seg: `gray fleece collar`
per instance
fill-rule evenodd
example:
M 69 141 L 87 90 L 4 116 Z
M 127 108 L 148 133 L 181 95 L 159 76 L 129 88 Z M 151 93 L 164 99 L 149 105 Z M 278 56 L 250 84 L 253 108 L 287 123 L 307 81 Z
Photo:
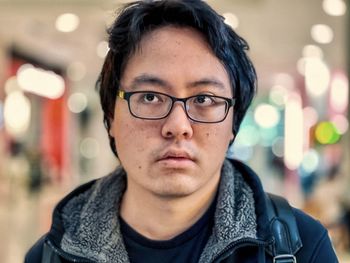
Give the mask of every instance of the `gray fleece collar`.
M 78 256 L 90 259 L 97 262 L 119 262 L 127 263 L 129 261 L 123 240 L 120 234 L 120 227 L 118 218 L 120 202 L 126 186 L 126 176 L 124 171 L 120 168 L 111 174 L 98 180 L 90 189 L 80 194 L 69 200 L 62 211 L 62 219 L 65 232 L 61 241 L 61 248 L 66 252 Z M 222 171 L 216 208 L 213 232 L 202 254 L 199 262 L 203 263 L 209 262 L 223 249 L 232 242 L 246 237 L 257 238 L 257 227 L 253 194 L 251 189 L 244 180 L 241 174 L 237 172 L 229 161 L 225 160 Z

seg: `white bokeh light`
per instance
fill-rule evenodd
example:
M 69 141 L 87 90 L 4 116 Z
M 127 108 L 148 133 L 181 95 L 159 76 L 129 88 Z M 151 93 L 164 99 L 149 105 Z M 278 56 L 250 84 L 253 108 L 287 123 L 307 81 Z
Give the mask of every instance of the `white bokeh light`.
M 83 79 L 86 75 L 86 67 L 82 62 L 76 61 L 69 64 L 66 71 L 67 75 L 68 78 L 73 81 L 79 81 Z
M 274 106 L 267 104 L 261 104 L 255 109 L 254 118 L 255 120 L 258 125 L 264 128 L 269 128 L 273 127 L 277 125 L 280 119 L 280 115 L 278 111 Z
M 311 173 L 317 170 L 320 160 L 319 155 L 316 150 L 312 149 L 311 149 L 305 153 L 304 152 L 304 156 L 301 165 L 304 171 L 308 172 L 306 173 Z
M 59 15 L 56 20 L 55 25 L 57 30 L 66 33 L 75 31 L 78 28 L 80 21 L 79 17 L 75 14 L 71 13 L 66 13 Z
M 348 106 L 349 100 L 349 88 L 348 81 L 347 77 L 343 74 L 336 74 L 332 80 L 331 82 L 330 97 L 330 103 L 333 110 L 339 113 L 341 113 L 345 112 Z
M 331 42 L 332 42 L 334 36 L 333 31 L 328 25 L 322 24 L 315 24 L 317 25 L 313 25 L 311 29 L 311 35 L 314 41 L 321 44 L 327 44 Z
M 329 85 L 330 79 L 330 71 L 328 67 L 325 63 L 325 62 L 318 58 L 308 58 L 305 62 L 305 80 L 306 88 L 308 92 L 311 96 L 317 97 L 323 95 L 327 90 Z
M 99 143 L 96 139 L 88 137 L 88 138 L 83 139 L 80 144 L 80 151 L 81 155 L 88 159 L 92 159 L 96 157 L 97 157 L 98 153 L 99 155 L 100 147 Z
M 35 67 L 29 64 L 23 64 L 19 69 L 17 73 L 18 79 L 18 83 L 22 90 L 28 92 L 41 96 L 52 99 L 56 99 L 61 97 L 64 93 L 65 89 L 65 84 L 63 78 L 52 71 L 43 70 L 43 69 Z
M 297 93 L 292 93 L 289 97 L 286 103 L 285 112 L 285 120 L 284 151 L 284 161 L 287 168 L 294 170 L 298 168 L 302 160 L 303 156 L 303 145 L 304 141 L 303 130 L 303 115 L 301 99 L 300 95 Z
M 334 16 L 341 16 L 345 14 L 347 9 L 347 8 L 346 4 L 344 0 L 323 0 L 322 6 L 324 11 L 329 15 Z
M 307 45 L 303 47 L 302 53 L 303 57 L 310 57 L 323 58 L 323 52 L 321 48 L 315 45 Z
M 96 52 L 98 56 L 98 57 L 103 58 L 105 58 L 109 50 L 108 42 L 106 41 L 102 41 L 99 43 L 98 44 L 96 48 Z
M 230 26 L 234 29 L 237 29 L 239 25 L 239 20 L 237 16 L 231 13 L 224 13 L 223 16 L 225 18 L 224 22 Z
M 14 91 L 7 96 L 4 103 L 4 119 L 5 127 L 9 134 L 15 137 L 21 137 L 26 133 L 30 123 L 31 111 L 31 107 L 29 99 L 24 95 L 22 91 Z
M 71 112 L 76 113 L 80 113 L 86 109 L 88 103 L 86 95 L 82 93 L 77 92 L 72 94 L 71 94 L 68 99 L 68 107 Z

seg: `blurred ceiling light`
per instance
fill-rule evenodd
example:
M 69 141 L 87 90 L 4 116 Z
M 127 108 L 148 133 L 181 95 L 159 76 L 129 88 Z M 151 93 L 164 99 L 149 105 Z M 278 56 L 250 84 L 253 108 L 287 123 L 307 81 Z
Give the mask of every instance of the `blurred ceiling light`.
M 80 151 L 81 155 L 88 159 L 92 159 L 96 157 L 99 153 L 99 149 L 100 149 L 99 143 L 96 139 L 88 137 L 88 138 L 83 139 L 80 144 Z
M 292 93 L 289 97 L 286 103 L 285 116 L 285 125 L 284 148 L 284 162 L 287 168 L 291 170 L 297 169 L 301 162 L 303 157 L 303 115 L 300 95 L 297 93 Z
M 336 74 L 331 83 L 330 98 L 330 102 L 332 109 L 338 113 L 342 113 L 346 111 L 349 101 L 349 89 L 348 80 L 346 76 L 342 74 Z
M 71 32 L 75 31 L 78 27 L 80 22 L 79 18 L 76 14 L 70 13 L 65 13 L 60 15 L 59 15 L 56 20 L 55 25 L 57 30 L 63 32 Z
M 26 132 L 29 126 L 30 120 L 31 111 L 31 107 L 29 99 L 25 96 L 22 91 L 14 91 L 9 94 L 6 98 L 4 104 L 4 119 L 5 127 L 9 134 L 17 138 L 23 136 Z
M 20 90 L 20 85 L 19 87 L 18 81 L 16 76 L 11 76 L 13 77 L 8 78 L 5 83 L 5 87 L 4 89 L 6 94 L 8 95 L 14 91 L 16 91 Z
M 317 151 L 313 149 L 311 149 L 305 153 L 301 165 L 304 171 L 308 173 L 312 173 L 312 172 L 316 171 L 319 165 L 320 159 L 319 155 Z
M 72 63 L 68 65 L 66 72 L 69 79 L 73 81 L 79 81 L 83 79 L 85 77 L 86 73 L 86 68 L 84 64 L 80 62 L 76 61 L 77 62 L 72 62 Z
M 86 95 L 82 93 L 77 92 L 72 94 L 71 94 L 68 99 L 68 107 L 71 112 L 75 113 L 79 113 L 85 110 L 87 106 L 88 103 Z
M 223 16 L 225 20 L 224 21 L 227 25 L 231 26 L 233 29 L 237 29 L 239 25 L 239 20 L 237 16 L 232 13 L 224 13 Z
M 282 106 L 285 104 L 289 91 L 284 86 L 280 85 L 275 85 L 270 89 L 269 96 L 269 100 L 273 103 L 278 106 Z
M 302 53 L 303 57 L 310 57 L 323 58 L 323 52 L 321 48 L 315 45 L 307 45 L 303 47 Z
M 264 128 L 270 128 L 275 127 L 278 123 L 280 119 L 280 115 L 278 111 L 274 106 L 267 104 L 260 104 L 255 110 L 254 116 L 256 123 L 260 126 Z
M 321 44 L 327 44 L 331 42 L 332 42 L 334 35 L 333 36 L 333 31 L 328 25 L 322 24 L 315 24 L 317 25 L 313 25 L 311 29 L 311 35 L 314 41 Z
M 98 57 L 103 58 L 105 58 L 109 50 L 108 42 L 106 41 L 102 41 L 97 45 L 96 50 Z
M 339 114 L 334 116 L 331 118 L 332 124 L 333 122 L 338 131 L 341 135 L 346 133 L 349 127 L 349 122 L 345 115 Z
M 311 96 L 317 97 L 322 95 L 327 91 L 330 80 L 330 72 L 326 64 L 321 59 L 317 58 L 309 58 L 305 60 L 305 80 L 306 88 L 308 92 Z
M 322 6 L 324 10 L 328 15 L 335 16 L 341 16 L 345 14 L 346 12 L 347 7 L 345 2 L 342 0 L 323 0 Z
M 36 68 L 29 64 L 23 64 L 19 69 L 17 73 L 19 86 L 25 91 L 41 96 L 52 99 L 56 99 L 62 96 L 64 92 L 65 88 L 65 84 L 63 78 L 51 71 L 47 71 L 39 68 Z

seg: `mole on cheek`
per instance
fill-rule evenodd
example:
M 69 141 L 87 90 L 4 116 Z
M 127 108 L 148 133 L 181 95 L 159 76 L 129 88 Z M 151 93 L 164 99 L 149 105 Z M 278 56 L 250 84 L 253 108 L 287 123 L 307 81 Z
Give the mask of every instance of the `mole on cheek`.
M 138 166 L 138 169 L 141 170 L 142 168 L 142 166 Z

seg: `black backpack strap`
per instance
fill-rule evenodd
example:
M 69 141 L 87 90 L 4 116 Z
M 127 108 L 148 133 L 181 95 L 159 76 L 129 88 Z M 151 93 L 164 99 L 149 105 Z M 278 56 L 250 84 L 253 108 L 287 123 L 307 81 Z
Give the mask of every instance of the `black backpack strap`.
M 274 257 L 273 263 L 297 263 L 295 256 L 294 256 L 299 250 L 302 246 L 302 244 L 297 225 L 296 220 L 291 207 L 287 201 L 287 200 L 282 197 L 274 195 L 269 193 L 267 196 L 267 207 L 270 224 L 270 229 L 272 233 L 274 240 L 274 244 L 266 251 Z

